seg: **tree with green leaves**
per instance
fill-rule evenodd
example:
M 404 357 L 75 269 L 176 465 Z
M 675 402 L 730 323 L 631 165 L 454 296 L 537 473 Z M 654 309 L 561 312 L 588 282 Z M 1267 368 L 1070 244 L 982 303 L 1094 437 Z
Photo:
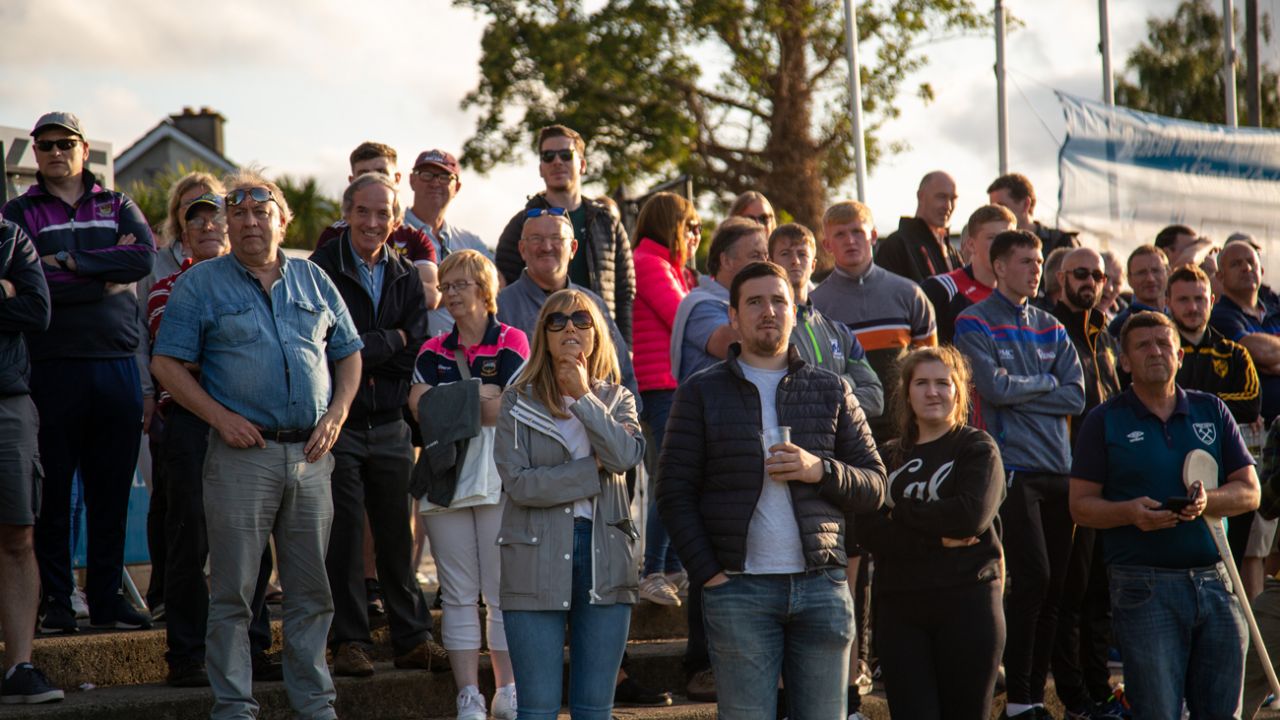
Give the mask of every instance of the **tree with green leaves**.
M 1223 74 L 1222 18 L 1219 4 L 1208 0 L 1182 0 L 1172 18 L 1152 18 L 1148 20 L 1147 40 L 1129 55 L 1126 71 L 1136 76 L 1135 81 L 1123 76 L 1117 78 L 1115 89 L 1117 103 L 1130 108 L 1188 120 L 1212 123 L 1225 123 L 1225 90 Z M 1263 125 L 1280 128 L 1280 92 L 1276 70 L 1263 65 L 1261 75 Z M 1236 67 L 1238 118 L 1246 117 L 1245 76 L 1242 55 Z M 1237 18 L 1233 26 L 1238 28 L 1242 25 Z M 1268 28 L 1270 23 L 1261 22 L 1261 27 Z M 1269 35 L 1262 40 L 1270 43 Z
M 581 0 L 454 0 L 491 20 L 483 36 L 479 86 L 464 99 L 463 108 L 479 110 L 476 134 L 464 145 L 464 160 L 481 171 L 514 159 L 517 149 L 530 147 L 537 128 L 557 121 L 581 131 L 588 140 L 588 174 L 613 188 L 678 173 L 690 173 L 699 187 L 723 197 L 751 189 L 763 191 L 778 209 L 816 228 L 831 190 L 840 186 L 851 176 L 855 161 L 849 118 L 843 6 L 841 0 L 609 0 L 590 12 Z M 861 75 L 869 167 L 893 148 L 880 141 L 878 131 L 899 113 L 898 100 L 907 76 L 926 65 L 921 42 L 944 33 L 969 32 L 990 24 L 970 0 L 866 0 L 855 4 L 864 59 Z M 924 82 L 916 92 L 925 101 L 932 99 L 932 89 Z
M 309 250 L 314 249 L 316 240 L 327 226 L 341 215 L 341 207 L 339 202 L 323 194 L 315 177 L 296 178 L 283 174 L 276 181 L 293 215 L 293 219 L 288 226 L 283 246 L 287 248 L 304 249 Z

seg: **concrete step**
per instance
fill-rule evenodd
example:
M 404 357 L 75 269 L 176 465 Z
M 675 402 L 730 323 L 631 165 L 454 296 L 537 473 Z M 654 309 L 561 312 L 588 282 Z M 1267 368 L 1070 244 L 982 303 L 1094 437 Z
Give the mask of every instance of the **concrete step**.
M 162 683 L 168 671 L 163 657 L 166 649 L 164 627 L 146 631 L 114 632 L 91 631 L 85 623 L 81 632 L 75 635 L 40 637 L 36 639 L 33 657 L 35 664 L 47 673 L 53 682 L 63 688 L 79 688 L 83 683 L 99 687 Z M 643 602 L 634 606 L 630 636 L 632 640 L 683 639 L 687 627 L 684 608 L 665 607 Z M 393 654 L 386 626 L 374 630 L 374 659 L 391 661 Z M 277 651 L 282 647 L 279 620 L 272 622 L 275 638 L 274 647 Z M 434 609 L 435 637 L 440 638 L 441 611 Z

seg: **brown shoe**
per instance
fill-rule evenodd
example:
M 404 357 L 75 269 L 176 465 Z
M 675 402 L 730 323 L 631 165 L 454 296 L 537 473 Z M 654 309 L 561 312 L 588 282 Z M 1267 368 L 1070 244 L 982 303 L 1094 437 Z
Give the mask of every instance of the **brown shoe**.
M 717 702 L 717 695 L 714 674 L 711 669 L 704 669 L 694 674 L 687 683 L 686 690 L 686 695 L 689 700 L 697 702 Z
M 430 639 L 424 641 L 405 654 L 395 657 L 394 666 L 401 669 L 421 669 L 436 672 L 446 672 L 451 670 L 451 666 L 448 653 L 442 646 Z
M 339 645 L 334 655 L 333 670 L 334 674 L 340 676 L 367 677 L 374 674 L 374 668 L 372 662 L 364 648 L 356 643 L 349 642 Z

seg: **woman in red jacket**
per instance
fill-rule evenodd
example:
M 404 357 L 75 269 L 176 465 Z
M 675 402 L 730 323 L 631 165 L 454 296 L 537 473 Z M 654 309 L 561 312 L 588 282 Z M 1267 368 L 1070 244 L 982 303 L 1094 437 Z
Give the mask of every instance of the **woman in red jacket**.
M 667 418 L 677 383 L 671 372 L 670 353 L 672 326 L 678 305 L 691 288 L 684 268 L 700 237 L 701 225 L 695 210 L 688 200 L 674 193 L 660 192 L 651 197 L 640 210 L 634 235 L 638 240 L 633 253 L 636 282 L 633 327 L 633 361 L 643 405 L 641 418 L 648 436 L 649 458 L 656 460 L 660 452 Z M 647 463 L 651 479 L 650 505 L 647 523 L 643 577 L 640 586 L 640 597 L 664 605 L 680 605 L 679 592 L 687 587 L 687 580 L 654 504 L 656 481 L 656 461 Z

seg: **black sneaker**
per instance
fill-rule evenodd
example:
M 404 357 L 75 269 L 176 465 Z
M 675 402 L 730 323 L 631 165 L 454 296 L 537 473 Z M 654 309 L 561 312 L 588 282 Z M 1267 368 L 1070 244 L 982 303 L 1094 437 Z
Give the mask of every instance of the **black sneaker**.
M 653 706 L 667 706 L 672 704 L 672 696 L 670 692 L 657 691 L 643 686 L 636 682 L 632 677 L 628 676 L 615 686 L 614 705 Z
M 70 608 L 50 599 L 46 601 L 45 612 L 39 623 L 39 633 L 44 635 L 51 634 L 69 634 L 79 632 L 79 626 L 74 613 Z
M 64 692 L 52 686 L 45 675 L 29 663 L 20 663 L 13 671 L 12 676 L 3 678 L 0 700 L 3 704 L 36 704 L 60 701 L 64 699 Z
M 282 663 L 265 651 L 252 654 L 252 674 L 254 682 L 275 682 L 284 680 Z
M 210 684 L 205 664 L 201 661 L 196 659 L 179 659 L 170 664 L 166 680 L 167 685 L 174 687 L 206 687 Z
M 91 617 L 90 626 L 95 629 L 142 630 L 150 629 L 152 625 L 150 617 L 137 611 L 122 595 L 117 595 L 111 602 L 110 606 L 96 620 Z

